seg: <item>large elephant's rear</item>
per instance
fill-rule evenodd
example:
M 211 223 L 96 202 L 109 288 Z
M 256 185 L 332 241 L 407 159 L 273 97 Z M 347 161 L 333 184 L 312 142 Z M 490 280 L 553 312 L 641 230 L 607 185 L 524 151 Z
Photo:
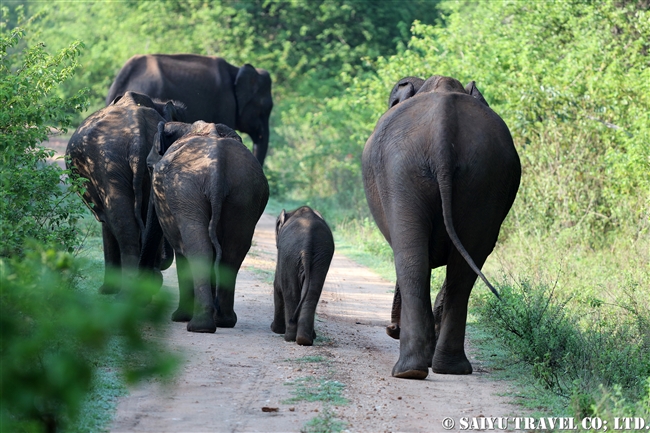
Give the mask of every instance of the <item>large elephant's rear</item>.
M 480 269 L 496 243 L 500 227 L 514 200 L 519 184 L 521 168 L 508 128 L 498 115 L 491 110 L 483 98 L 467 93 L 455 79 L 435 76 L 425 82 L 414 96 L 398 102 L 382 116 L 364 149 L 362 160 L 364 185 L 369 206 L 378 226 L 393 249 L 397 276 L 393 323 L 386 331 L 393 337 L 400 338 L 400 358 L 392 371 L 394 376 L 412 378 L 425 378 L 430 365 L 435 373 L 470 374 L 472 369 L 464 353 L 464 337 L 468 297 L 478 275 L 494 290 Z M 439 293 L 432 311 L 430 298 L 430 269 L 447 265 L 446 279 Z
M 73 134 L 66 149 L 66 161 L 73 175 L 87 179 L 83 199 L 102 226 L 106 271 L 105 282 L 100 290 L 106 294 L 120 289 L 108 283 L 111 271 L 118 271 L 123 268 L 132 269 L 136 268 L 140 250 L 140 241 L 144 226 L 150 189 L 150 178 L 146 166 L 146 158 L 152 145 L 158 122 L 165 120 L 154 108 L 135 103 L 129 95 L 114 104 L 102 109 L 88 117 Z
M 197 332 L 214 332 L 217 327 L 233 327 L 237 319 L 233 309 L 235 284 L 237 273 L 250 247 L 255 227 L 267 203 L 269 194 L 268 183 L 257 160 L 239 140 L 230 138 L 221 138 L 213 134 L 188 134 L 172 144 L 160 161 L 155 166 L 153 174 L 153 186 L 156 212 L 165 236 L 174 247 L 178 260 L 180 300 L 178 309 L 171 318 L 176 321 L 189 321 L 187 330 Z

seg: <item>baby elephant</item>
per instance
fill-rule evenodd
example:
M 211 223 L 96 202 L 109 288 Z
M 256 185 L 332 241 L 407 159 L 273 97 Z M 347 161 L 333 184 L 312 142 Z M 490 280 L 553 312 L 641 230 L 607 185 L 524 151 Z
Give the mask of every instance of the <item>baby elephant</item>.
M 314 320 L 315 312 L 330 264 L 334 253 L 334 243 L 332 233 L 322 216 L 308 206 L 304 206 L 294 211 L 288 213 L 283 210 L 276 222 L 276 243 L 278 250 L 274 287 L 274 301 L 275 307 L 274 320 L 270 327 L 272 331 L 279 334 L 285 334 L 285 341 L 295 341 L 300 345 L 311 346 L 316 336 L 314 329 Z

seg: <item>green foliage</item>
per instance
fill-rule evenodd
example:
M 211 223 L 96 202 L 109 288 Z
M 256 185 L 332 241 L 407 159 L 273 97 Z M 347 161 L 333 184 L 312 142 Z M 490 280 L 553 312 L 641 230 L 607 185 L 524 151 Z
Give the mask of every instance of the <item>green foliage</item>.
M 336 380 L 322 379 L 318 380 L 312 376 L 301 378 L 285 384 L 291 386 L 297 387 L 293 392 L 294 396 L 284 402 L 291 403 L 302 401 L 307 401 L 312 402 L 319 401 L 337 405 L 347 404 L 348 400 L 340 395 L 346 385 Z
M 635 402 L 625 398 L 620 386 L 615 386 L 612 391 L 601 387 L 601 398 L 591 407 L 594 414 L 603 419 L 612 419 L 615 417 L 639 417 L 643 418 L 647 421 L 650 416 L 650 376 L 645 381 L 645 391 L 641 399 Z
M 25 239 L 36 238 L 45 243 L 56 243 L 67 249 L 71 249 L 75 243 L 75 222 L 82 212 L 76 198 L 70 196 L 76 188 L 65 188 L 70 184 L 66 176 L 70 173 L 47 161 L 55 153 L 38 145 L 54 127 L 64 130 L 70 126 L 71 117 L 68 113 L 81 110 L 85 105 L 85 98 L 82 94 L 66 99 L 56 96 L 57 86 L 72 76 L 82 44 L 77 41 L 53 56 L 47 53 L 43 44 L 36 44 L 17 51 L 13 49 L 23 40 L 25 32 L 21 27 L 8 30 L 3 24 L 0 33 L 0 147 L 0 257 L 21 253 Z M 8 9 L 2 8 L 2 16 L 4 21 Z
M 634 401 L 641 401 L 646 392 L 644 379 L 650 377 L 650 321 L 647 299 L 633 287 L 628 288 L 626 298 L 620 298 L 615 305 L 606 304 L 598 299 L 590 298 L 580 302 L 576 299 L 559 296 L 555 287 L 536 285 L 524 281 L 517 285 L 500 285 L 501 301 L 487 294 L 481 297 L 481 302 L 476 310 L 482 322 L 506 343 L 517 358 L 531 366 L 534 377 L 546 387 L 565 397 L 570 398 L 577 416 L 590 415 L 593 411 L 592 407 L 602 392 L 600 388 L 616 390 Z
M 135 291 L 125 295 L 118 303 L 113 299 L 100 299 L 98 294 L 90 295 L 76 288 L 76 264 L 71 255 L 51 249 L 34 247 L 26 250 L 23 258 L 0 259 L 0 362 L 2 366 L 0 378 L 0 396 L 2 407 L 0 422 L 6 431 L 52 431 L 77 417 L 81 403 L 93 385 L 97 369 L 97 362 L 115 342 L 124 346 L 124 355 L 119 364 L 127 381 L 133 382 L 152 375 L 169 373 L 175 362 L 169 355 L 143 337 L 143 328 L 159 325 L 166 315 L 169 299 L 162 298 L 143 309 L 143 299 L 150 299 L 154 289 L 151 285 L 143 284 Z
M 307 109 L 308 115 L 283 110 L 282 127 L 295 135 L 281 131 L 291 151 L 281 149 L 269 164 L 271 173 L 293 170 L 296 190 L 308 198 L 312 197 L 307 185 L 317 185 L 322 195 L 335 197 L 334 202 L 356 214 L 365 210 L 355 209 L 353 203 L 361 198 L 360 157 L 363 145 L 381 114 L 386 111 L 388 95 L 394 83 L 403 76 L 414 75 L 426 78 L 435 74 L 453 76 L 464 83 L 475 80 L 493 109 L 502 116 L 511 129 L 523 166 L 523 178 L 518 196 L 505 232 L 517 227 L 532 235 L 555 236 L 566 231 L 574 241 L 593 247 L 602 247 L 615 234 L 622 231 L 636 239 L 648 235 L 650 200 L 650 150 L 647 145 L 650 139 L 650 102 L 649 11 L 633 3 L 603 2 L 526 2 L 484 1 L 469 5 L 462 2 L 442 3 L 443 23 L 434 27 L 415 22 L 412 30 L 414 34 L 406 50 L 392 56 L 379 58 L 373 63 L 376 73 L 349 77 L 348 91 Z M 315 158 L 319 166 L 309 163 Z
M 335 414 L 328 406 L 325 406 L 318 416 L 307 422 L 301 430 L 301 433 L 338 433 L 343 431 L 347 425 L 346 422 L 336 419 Z
M 391 54 L 399 40 L 403 45 L 410 35 L 409 26 L 416 17 L 431 24 L 438 14 L 430 1 L 418 0 L 407 2 L 395 8 L 393 3 L 367 0 L 316 0 L 308 2 L 212 0 L 198 2 L 158 1 L 142 2 L 113 2 L 51 3 L 40 6 L 45 15 L 40 22 L 42 36 L 56 46 L 63 46 L 70 40 L 79 39 L 84 41 L 88 49 L 81 59 L 83 71 L 76 81 L 65 88 L 68 95 L 80 86 L 91 86 L 92 105 L 101 104 L 116 73 L 128 58 L 136 54 L 186 52 L 207 55 L 218 55 L 237 65 L 248 63 L 268 69 L 271 73 L 277 95 L 303 93 L 324 95 L 337 85 L 335 79 L 342 70 L 355 75 L 363 66 L 361 57 Z

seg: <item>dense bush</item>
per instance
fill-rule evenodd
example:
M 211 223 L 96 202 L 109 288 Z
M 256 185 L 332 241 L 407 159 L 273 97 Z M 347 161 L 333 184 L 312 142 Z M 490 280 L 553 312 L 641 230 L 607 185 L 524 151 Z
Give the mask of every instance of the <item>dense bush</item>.
M 633 2 L 484 2 L 470 5 L 462 2 L 444 2 L 444 24 L 433 26 L 416 23 L 407 49 L 393 56 L 378 59 L 374 64 L 376 74 L 356 76 L 345 93 L 308 108 L 309 116 L 299 112 L 282 112 L 282 131 L 286 148 L 276 150 L 275 159 L 269 162 L 272 175 L 297 178 L 302 197 L 310 197 L 305 185 L 319 185 L 318 194 L 335 197 L 342 207 L 350 207 L 350 198 L 361 199 L 360 156 L 363 145 L 386 106 L 391 87 L 401 77 L 411 75 L 426 77 L 436 74 L 452 76 L 465 83 L 475 79 L 493 109 L 502 116 L 511 129 L 523 166 L 522 184 L 509 223 L 530 234 L 546 236 L 569 230 L 574 240 L 598 247 L 609 241 L 608 234 L 624 232 L 635 239 L 648 234 L 650 199 L 650 147 L 650 126 L 646 117 L 650 109 L 650 12 Z M 319 162 L 315 170 L 310 162 L 315 159 Z
M 147 308 L 142 308 L 144 300 L 151 298 L 154 288 L 144 284 L 118 302 L 111 298 L 100 299 L 98 294 L 85 292 L 76 288 L 75 281 L 78 277 L 75 260 L 70 254 L 33 246 L 20 258 L 0 258 L 0 396 L 1 403 L 0 422 L 3 431 L 54 431 L 74 419 L 93 382 L 100 357 L 105 356 L 114 340 L 125 348 L 118 364 L 127 380 L 133 381 L 156 374 L 169 373 L 176 362 L 165 351 L 143 337 L 143 328 L 159 325 L 166 317 L 170 299 L 160 297 Z
M 81 44 L 77 42 L 53 55 L 47 53 L 43 44 L 18 47 L 26 34 L 20 27 L 9 30 L 3 27 L 0 34 L 0 148 L 0 257 L 21 253 L 25 239 L 34 238 L 48 244 L 53 243 L 70 250 L 75 244 L 75 220 L 84 212 L 77 199 L 71 195 L 78 188 L 70 186 L 67 180 L 67 171 L 47 161 L 55 153 L 39 145 L 53 128 L 66 129 L 71 123 L 70 112 L 81 110 L 85 105 L 85 97 L 82 93 L 70 98 L 57 97 L 58 85 L 71 77 L 76 66 Z
M 142 2 L 87 2 L 72 4 L 55 3 L 34 5 L 32 10 L 45 12 L 39 23 L 42 33 L 34 36 L 49 41 L 55 47 L 66 47 L 68 40 L 82 40 L 88 48 L 80 60 L 83 67 L 78 77 L 64 85 L 67 96 L 84 86 L 90 86 L 91 105 L 102 104 L 114 76 L 127 59 L 136 54 L 161 53 L 190 53 L 222 56 L 235 65 L 249 63 L 269 70 L 274 83 L 274 92 L 278 101 L 290 95 L 329 95 L 333 87 L 339 88 L 336 78 L 342 70 L 353 75 L 364 66 L 361 57 L 394 54 L 397 43 L 405 44 L 410 35 L 410 25 L 415 18 L 431 24 L 437 16 L 436 3 L 429 0 L 415 0 L 403 3 L 397 9 L 394 2 L 378 2 L 370 0 L 315 0 L 307 2 L 291 2 L 271 0 L 212 0 L 199 2 L 159 1 Z
M 514 285 L 504 285 L 500 286 L 501 300 L 491 296 L 483 296 L 478 312 L 482 322 L 488 326 L 495 335 L 502 338 L 518 359 L 530 365 L 534 376 L 548 388 L 565 397 L 578 400 L 580 410 L 589 410 L 603 395 L 600 385 L 607 390 L 617 390 L 620 395 L 633 402 L 642 402 L 647 392 L 647 379 L 650 380 L 650 320 L 649 307 L 646 296 L 633 287 L 626 288 L 626 296 L 617 299 L 615 304 L 607 304 L 597 299 L 590 299 L 585 302 L 558 293 L 555 287 L 523 281 Z M 583 413 L 575 415 L 587 416 Z
M 3 26 L 0 31 L 0 208 L 0 425 L 3 431 L 52 432 L 75 418 L 84 399 L 94 382 L 99 358 L 106 355 L 116 341 L 125 348 L 117 363 L 129 381 L 154 374 L 168 372 L 175 361 L 162 350 L 144 339 L 142 329 L 160 323 L 168 302 L 163 296 L 147 308 L 141 306 L 152 297 L 151 287 L 144 282 L 132 293 L 126 294 L 120 303 L 80 290 L 75 283 L 81 277 L 76 268 L 78 264 L 68 252 L 79 245 L 76 221 L 85 212 L 81 200 L 73 195 L 80 186 L 68 184 L 67 171 L 48 161 L 54 152 L 40 146 L 53 126 L 63 130 L 70 125 L 72 113 L 85 107 L 84 94 L 69 98 L 57 97 L 58 85 L 72 76 L 81 45 L 77 42 L 53 55 L 48 54 L 43 44 L 24 44 L 24 29 L 17 27 L 10 30 Z M 3 8 L 3 21 L 8 12 Z

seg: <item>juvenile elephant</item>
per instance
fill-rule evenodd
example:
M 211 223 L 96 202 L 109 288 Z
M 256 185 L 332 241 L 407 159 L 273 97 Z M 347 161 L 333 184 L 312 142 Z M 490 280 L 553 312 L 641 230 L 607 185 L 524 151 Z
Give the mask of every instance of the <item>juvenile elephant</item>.
M 186 121 L 193 122 L 201 120 L 211 123 L 220 123 L 249 134 L 254 144 L 253 153 L 262 166 L 268 149 L 269 139 L 269 119 L 273 104 L 271 92 L 271 79 L 269 73 L 262 69 L 256 69 L 247 63 L 241 67 L 233 66 L 220 57 L 185 54 L 168 55 L 154 54 L 152 55 L 137 55 L 129 59 L 119 72 L 109 90 L 106 101 L 107 105 L 116 97 L 129 90 L 140 92 L 156 98 L 181 101 L 187 106 Z
M 117 271 L 131 273 L 136 271 L 144 231 L 151 185 L 146 159 L 152 145 L 158 122 L 182 118 L 184 107 L 176 102 L 161 102 L 135 92 L 127 92 L 108 106 L 94 113 L 84 120 L 71 137 L 66 149 L 66 165 L 72 170 L 73 176 L 87 179 L 82 199 L 102 226 L 105 267 L 105 282 L 100 288 L 100 293 L 116 293 L 122 286 L 110 283 L 110 273 Z M 155 246 L 157 254 L 154 261 L 157 267 L 167 268 L 173 259 L 173 250 L 161 260 L 159 256 L 160 244 Z M 134 274 L 123 280 L 130 280 Z
M 332 233 L 322 216 L 308 206 L 304 206 L 288 213 L 283 210 L 276 222 L 276 243 L 278 251 L 274 284 L 274 302 L 275 308 L 274 319 L 271 325 L 272 332 L 285 335 L 285 341 L 295 341 L 300 345 L 311 346 L 316 336 L 314 329 L 315 312 L 334 252 L 334 243 Z
M 417 92 L 392 106 L 379 120 L 363 151 L 362 167 L 365 192 L 371 212 L 380 230 L 393 249 L 397 278 L 391 326 L 386 329 L 390 336 L 400 339 L 400 356 L 392 372 L 395 377 L 422 379 L 427 377 L 429 365 L 434 373 L 469 374 L 473 371 L 464 351 L 464 341 L 468 299 L 477 275 L 497 294 L 480 270 L 496 243 L 501 225 L 513 203 L 519 186 L 521 171 L 520 162 L 507 126 L 495 112 L 490 109 L 472 81 L 466 89 L 454 78 L 433 76 L 421 84 Z M 431 269 L 446 265 L 446 278 L 437 296 L 432 310 L 430 292 Z
M 217 327 L 234 327 L 238 318 L 233 310 L 236 276 L 251 245 L 254 229 L 268 201 L 269 187 L 260 165 L 235 132 L 228 127 L 199 121 L 192 124 L 175 122 L 159 124 L 155 142 L 147 162 L 153 169 L 152 177 L 155 212 L 165 237 L 171 244 L 176 254 L 180 298 L 178 308 L 172 315 L 172 321 L 188 321 L 187 330 L 193 332 L 215 332 Z M 145 245 L 155 245 L 160 242 L 160 233 L 147 231 Z M 144 261 L 155 252 L 155 248 L 142 250 Z

